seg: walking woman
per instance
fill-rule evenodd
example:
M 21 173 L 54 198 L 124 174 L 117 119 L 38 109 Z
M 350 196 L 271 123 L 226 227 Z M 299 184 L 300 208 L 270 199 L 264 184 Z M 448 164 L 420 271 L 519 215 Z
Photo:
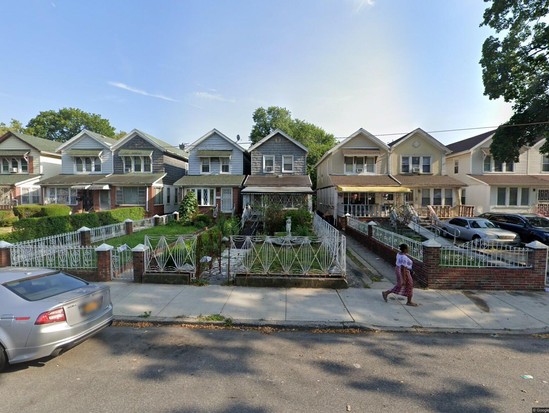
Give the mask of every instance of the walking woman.
M 407 255 L 408 251 L 408 244 L 401 244 L 399 247 L 399 251 L 396 258 L 396 285 L 390 290 L 382 292 L 383 299 L 387 302 L 388 295 L 392 293 L 407 297 L 406 305 L 413 306 L 419 305 L 412 301 L 413 293 L 413 280 L 411 275 L 411 271 L 413 263 L 412 259 Z

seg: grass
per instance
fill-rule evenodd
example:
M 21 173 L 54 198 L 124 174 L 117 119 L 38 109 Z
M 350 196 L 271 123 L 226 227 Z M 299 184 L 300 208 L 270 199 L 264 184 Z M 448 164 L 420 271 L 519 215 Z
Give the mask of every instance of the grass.
M 213 314 L 205 316 L 200 315 L 198 318 L 199 321 L 204 322 L 223 322 L 225 326 L 229 327 L 233 325 L 233 319 L 229 317 L 225 317 L 220 314 Z
M 132 234 L 110 239 L 105 241 L 109 245 L 117 246 L 126 244 L 131 248 L 143 243 L 145 235 L 162 235 L 169 236 L 190 234 L 195 232 L 198 228 L 194 226 L 184 226 L 176 222 L 172 222 L 164 226 L 158 226 L 139 231 Z M 99 241 L 98 245 L 104 243 Z

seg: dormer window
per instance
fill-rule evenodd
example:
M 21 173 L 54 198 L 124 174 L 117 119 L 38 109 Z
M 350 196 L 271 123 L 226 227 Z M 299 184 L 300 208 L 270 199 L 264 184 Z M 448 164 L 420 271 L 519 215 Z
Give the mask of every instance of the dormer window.
M 101 161 L 99 157 L 74 157 L 75 168 L 77 173 L 101 172 L 102 168 Z
M 263 172 L 266 173 L 272 173 L 274 172 L 274 168 L 275 156 L 273 155 L 264 155 L 263 158 Z
M 284 172 L 289 173 L 294 171 L 294 159 L 293 155 L 283 155 L 282 158 L 282 172 Z
M 345 173 L 348 174 L 375 173 L 375 164 L 376 158 L 372 156 L 345 156 L 344 159 L 345 169 Z
M 201 173 L 205 174 L 209 174 L 211 171 L 210 158 L 204 157 L 202 158 L 200 158 L 201 164 Z
M 28 173 L 28 161 L 24 157 L 18 158 L 20 157 L 14 158 L 2 158 L 1 163 L 1 171 L 3 174 L 18 173 Z
M 223 173 L 229 173 L 230 171 L 230 159 L 227 157 L 221 157 L 220 160 L 220 172 Z
M 495 161 L 491 155 L 485 155 L 483 163 L 483 172 L 514 172 L 514 163 L 507 163 L 503 162 Z
M 427 174 L 431 173 L 431 156 L 401 156 L 401 173 L 423 173 Z
M 152 173 L 151 164 L 151 160 L 150 156 L 123 156 L 123 163 L 124 173 Z

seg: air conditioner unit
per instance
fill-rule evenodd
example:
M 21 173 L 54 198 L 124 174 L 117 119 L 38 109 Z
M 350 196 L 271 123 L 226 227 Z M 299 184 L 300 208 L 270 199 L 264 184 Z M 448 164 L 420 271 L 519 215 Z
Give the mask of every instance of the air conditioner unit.
M 363 168 L 356 168 L 356 173 L 359 174 L 363 172 Z
M 18 168 L 11 168 L 11 173 L 17 173 L 18 172 Z
M 124 172 L 126 173 L 130 173 L 131 171 L 131 167 L 126 167 Z
M 420 168 L 419 167 L 416 167 L 412 168 L 412 173 L 417 174 L 421 173 L 420 172 Z
M 273 167 L 271 166 L 266 166 L 265 168 L 265 172 L 273 172 Z

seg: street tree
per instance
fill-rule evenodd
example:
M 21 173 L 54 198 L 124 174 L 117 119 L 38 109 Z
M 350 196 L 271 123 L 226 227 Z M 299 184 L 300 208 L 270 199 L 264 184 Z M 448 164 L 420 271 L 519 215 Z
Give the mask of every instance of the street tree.
M 320 127 L 300 119 L 293 119 L 291 113 L 288 109 L 275 106 L 271 106 L 266 109 L 262 107 L 255 110 L 253 114 L 253 118 L 254 124 L 250 136 L 253 145 L 275 130 L 280 129 L 294 139 L 304 145 L 308 149 L 307 164 L 307 172 L 310 176 L 314 186 L 316 183 L 316 170 L 314 166 L 323 155 L 337 143 L 335 137 L 325 131 Z
M 29 121 L 26 127 L 26 133 L 39 137 L 56 141 L 61 142 L 67 141 L 85 129 L 109 137 L 115 137 L 115 128 L 111 126 L 109 120 L 102 118 L 99 114 L 88 113 L 76 108 L 63 108 L 57 111 L 52 110 L 40 112 L 38 115 Z
M 0 136 L 4 135 L 8 131 L 21 133 L 25 132 L 25 129 L 20 121 L 17 120 L 12 118 L 9 125 L 3 122 L 0 122 Z
M 540 139 L 549 137 L 549 28 L 547 16 L 549 15 L 549 0 L 484 0 L 492 4 L 484 11 L 482 26 L 487 26 L 495 30 L 497 36 L 488 36 L 483 45 L 481 63 L 483 73 L 484 93 L 491 99 L 503 98 L 507 102 L 512 103 L 514 112 L 509 121 L 499 127 L 494 135 L 491 151 L 494 158 L 500 161 L 509 162 L 518 161 L 520 147 L 530 146 Z M 545 143 L 540 149 L 541 153 L 549 154 L 549 143 Z

